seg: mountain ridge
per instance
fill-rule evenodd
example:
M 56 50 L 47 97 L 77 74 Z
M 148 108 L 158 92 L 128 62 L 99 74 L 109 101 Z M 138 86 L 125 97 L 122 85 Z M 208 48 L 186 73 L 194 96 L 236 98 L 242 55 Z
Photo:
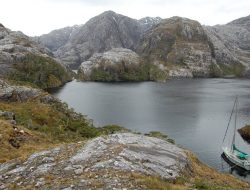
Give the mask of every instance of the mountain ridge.
M 105 12 L 91 19 L 72 33 L 70 40 L 53 52 L 55 56 L 61 60 L 65 64 L 75 69 L 84 62 L 91 58 L 95 53 L 103 53 L 115 48 L 123 48 L 132 50 L 142 56 L 146 62 L 155 65 L 163 70 L 165 76 L 165 80 L 170 77 L 221 77 L 231 75 L 238 77 L 246 77 L 250 76 L 250 36 L 250 16 L 240 18 L 223 25 L 207 26 L 203 26 L 197 21 L 182 17 L 175 16 L 167 19 L 162 19 L 158 17 L 147 17 L 137 20 L 116 13 L 112 11 L 105 11 Z M 148 43 L 149 52 L 142 51 L 143 47 L 143 41 Z M 152 61 L 152 51 L 160 53 L 158 58 Z M 202 32 L 202 40 L 198 32 Z M 178 49 L 172 50 L 168 49 L 174 47 Z M 184 33 L 178 33 L 180 29 Z M 172 41 L 168 38 L 172 36 Z M 183 64 L 177 64 L 183 61 Z M 161 64 L 158 64 L 160 60 Z

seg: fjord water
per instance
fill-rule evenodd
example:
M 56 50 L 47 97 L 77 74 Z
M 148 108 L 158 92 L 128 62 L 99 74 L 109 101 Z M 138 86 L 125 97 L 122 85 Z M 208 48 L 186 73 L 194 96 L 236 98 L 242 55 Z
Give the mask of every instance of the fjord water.
M 146 82 L 136 83 L 109 83 L 81 82 L 73 81 L 58 89 L 51 91 L 55 96 L 66 102 L 77 111 L 86 115 L 93 120 L 97 126 L 102 126 L 108 124 L 118 124 L 135 131 L 145 133 L 151 131 L 160 131 L 167 134 L 176 141 L 176 143 L 191 150 L 198 155 L 201 160 L 212 167 L 224 172 L 229 172 L 244 178 L 249 178 L 250 174 L 233 167 L 231 168 L 221 157 L 222 150 L 221 149 L 222 141 L 234 102 L 235 96 L 239 95 L 239 101 L 238 128 L 250 122 L 250 80 L 236 79 L 186 79 L 184 80 L 171 80 L 165 83 Z M 236 137 L 237 145 L 243 150 L 250 154 L 250 145 L 243 141 L 237 132 Z M 230 125 L 229 135 L 226 138 L 226 145 L 232 138 L 233 125 Z

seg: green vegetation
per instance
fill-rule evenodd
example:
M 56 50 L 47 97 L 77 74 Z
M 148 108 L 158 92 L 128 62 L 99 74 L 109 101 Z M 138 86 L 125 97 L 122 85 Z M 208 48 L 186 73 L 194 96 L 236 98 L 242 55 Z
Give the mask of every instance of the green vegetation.
M 168 137 L 167 135 L 162 133 L 158 131 L 150 131 L 149 133 L 145 134 L 147 136 L 159 138 L 167 141 L 168 142 L 173 143 L 171 144 L 175 144 L 175 141 L 173 139 L 169 138 Z
M 210 67 L 210 72 L 212 77 L 221 77 L 230 75 L 238 77 L 241 77 L 243 73 L 244 69 L 245 71 L 245 66 L 239 63 L 235 63 L 231 64 L 216 64 L 218 65 L 212 64 Z
M 69 72 L 62 66 L 54 60 L 48 57 L 45 57 L 32 54 L 27 54 L 22 60 L 18 61 L 14 64 L 14 69 L 13 71 L 9 73 L 7 78 L 10 80 L 16 81 L 20 81 L 26 84 L 32 84 L 40 88 L 45 89 L 59 86 L 66 82 L 67 81 L 71 80 L 71 77 Z
M 90 75 L 90 80 L 95 81 L 101 81 L 105 82 L 116 81 L 145 81 L 149 80 L 149 73 L 150 67 L 148 64 L 130 65 L 125 65 L 125 63 L 121 63 L 121 64 L 106 66 L 102 66 L 93 69 Z
M 98 129 L 102 132 L 101 133 L 106 135 L 111 134 L 118 132 L 129 132 L 129 130 L 125 128 L 118 125 L 106 125 Z
M 40 132 L 47 135 L 52 140 L 58 142 L 70 142 L 93 137 L 100 135 L 100 130 L 92 126 L 90 122 L 80 114 L 76 113 L 71 109 L 68 108 L 67 104 L 56 101 L 50 104 L 46 104 L 41 102 L 37 99 L 22 103 L 20 102 L 7 103 L 1 102 L 0 107 L 3 110 L 14 112 L 16 116 L 17 125 L 21 125 L 31 130 Z

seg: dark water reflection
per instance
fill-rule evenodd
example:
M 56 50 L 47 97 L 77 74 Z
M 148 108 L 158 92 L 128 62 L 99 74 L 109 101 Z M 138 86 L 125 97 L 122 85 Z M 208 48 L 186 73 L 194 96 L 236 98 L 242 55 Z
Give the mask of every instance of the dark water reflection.
M 175 139 L 178 144 L 191 150 L 197 154 L 201 160 L 220 171 L 231 172 L 235 175 L 250 178 L 249 174 L 236 169 L 232 170 L 228 164 L 221 158 L 221 150 L 222 140 L 230 114 L 236 94 L 239 95 L 240 105 L 239 118 L 239 126 L 242 126 L 250 122 L 250 80 L 228 79 L 197 79 L 193 80 L 173 80 L 166 83 L 143 82 L 141 83 L 110 83 L 78 82 L 74 81 L 52 92 L 56 96 L 67 103 L 77 111 L 87 115 L 94 120 L 96 125 L 103 125 L 112 123 L 121 125 L 132 130 L 140 132 L 146 132 L 155 130 L 167 133 L 170 137 Z M 237 134 L 237 143 L 245 151 L 250 153 L 250 145 L 246 144 Z M 230 135 L 226 138 L 230 140 Z

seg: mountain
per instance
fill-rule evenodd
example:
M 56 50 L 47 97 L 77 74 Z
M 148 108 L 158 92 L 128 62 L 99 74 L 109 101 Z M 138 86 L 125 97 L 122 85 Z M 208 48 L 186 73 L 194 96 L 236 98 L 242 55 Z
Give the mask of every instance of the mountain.
M 225 25 L 207 26 L 203 26 L 198 22 L 187 18 L 175 17 L 167 19 L 162 19 L 158 17 L 147 17 L 137 20 L 121 15 L 111 11 L 107 11 L 89 20 L 86 24 L 79 26 L 63 28 L 37 38 L 40 43 L 53 51 L 54 55 L 64 63 L 74 69 L 78 68 L 80 64 L 89 60 L 93 63 L 96 57 L 92 58 L 93 54 L 104 53 L 116 48 L 130 49 L 139 55 L 141 62 L 144 62 L 144 66 L 147 65 L 148 73 L 147 79 L 152 80 L 161 80 L 165 81 L 167 78 L 178 77 L 214 77 L 231 76 L 246 77 L 250 76 L 250 44 L 250 16 L 237 19 Z
M 196 21 L 185 18 L 177 17 L 171 17 L 173 18 L 165 19 L 157 25 L 146 32 L 141 39 L 140 43 L 137 50 L 138 54 L 142 56 L 145 61 L 157 66 L 165 73 L 165 77 L 180 77 L 178 76 L 187 77 L 204 77 L 209 76 L 209 68 L 212 63 L 213 58 L 212 58 L 208 41 L 205 32 L 200 24 Z
M 141 30 L 139 23 L 135 20 L 128 17 L 117 14 L 111 11 L 107 11 L 89 20 L 86 24 L 74 31 L 66 44 L 58 49 L 55 53 L 55 56 L 62 60 L 66 64 L 71 66 L 71 68 L 76 68 L 84 61 L 91 57 L 95 53 L 104 52 L 113 48 L 117 48 L 121 47 L 130 49 L 134 49 L 140 38 Z
M 229 65 L 233 66 L 236 73 L 241 73 L 242 75 L 247 77 L 250 76 L 250 44 L 250 16 L 242 18 L 233 21 L 225 25 L 217 25 L 212 27 L 210 26 L 204 26 L 204 30 L 205 29 L 208 36 L 209 41 L 211 42 L 212 52 L 217 62 L 221 67 L 226 66 L 228 67 Z M 225 71 L 230 74 L 230 70 L 233 70 L 227 68 Z
M 53 31 L 51 33 L 40 36 L 35 38 L 35 40 L 48 48 L 53 51 L 56 57 L 60 59 L 64 63 L 72 68 L 78 68 L 81 63 L 91 57 L 95 53 L 101 53 L 112 49 L 113 48 L 128 48 L 134 51 L 140 39 L 141 34 L 149 28 L 156 24 L 160 22 L 161 19 L 159 17 L 153 18 L 147 17 L 140 20 L 133 19 L 116 13 L 112 11 L 107 11 L 91 19 L 85 24 L 80 26 L 68 27 L 61 29 Z
M 138 20 L 138 21 L 140 24 L 142 28 L 143 33 L 144 32 L 156 25 L 162 21 L 162 18 L 158 17 L 145 17 L 143 18 Z
M 39 36 L 33 38 L 34 41 L 43 45 L 52 51 L 56 51 L 59 48 L 67 43 L 70 37 L 75 30 L 81 26 L 76 25 L 71 27 L 67 27 L 60 29 L 51 31 L 50 33 Z
M 48 88 L 52 87 L 59 86 L 71 79 L 70 73 L 68 71 L 65 66 L 61 64 L 56 60 L 52 57 L 52 53 L 47 49 L 31 40 L 29 37 L 20 32 L 15 32 L 5 28 L 1 23 L 0 28 L 0 77 L 20 82 L 30 83 L 35 85 L 41 88 Z

